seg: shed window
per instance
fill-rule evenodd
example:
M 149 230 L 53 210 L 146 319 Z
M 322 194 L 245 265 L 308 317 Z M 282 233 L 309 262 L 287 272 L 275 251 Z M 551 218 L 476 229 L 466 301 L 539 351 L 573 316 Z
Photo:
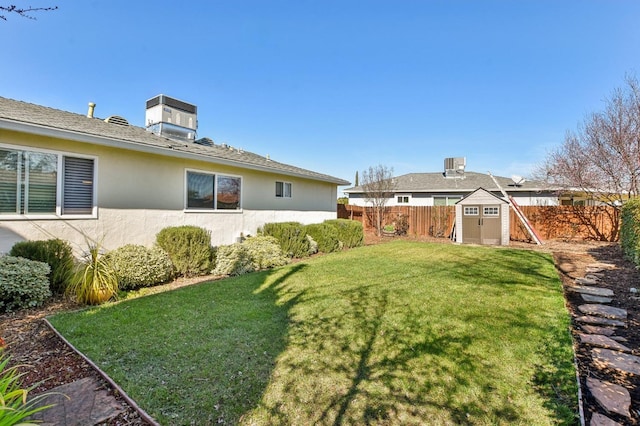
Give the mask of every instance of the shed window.
M 466 216 L 478 216 L 479 214 L 479 207 L 475 206 L 466 206 L 465 205 L 463 214 Z
M 486 206 L 484 207 L 483 208 L 483 215 L 486 216 L 499 216 L 499 207 L 495 206 Z
M 397 196 L 397 203 L 400 204 L 405 204 L 409 203 L 410 199 L 410 197 L 408 196 Z

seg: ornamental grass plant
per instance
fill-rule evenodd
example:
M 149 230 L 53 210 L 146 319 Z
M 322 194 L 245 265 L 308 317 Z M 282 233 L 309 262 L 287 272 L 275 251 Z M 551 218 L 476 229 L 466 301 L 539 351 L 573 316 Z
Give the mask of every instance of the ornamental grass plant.
M 101 249 L 99 244 L 89 244 L 83 260 L 77 267 L 67 289 L 67 294 L 83 304 L 96 305 L 103 303 L 118 296 L 118 278 L 108 258 L 101 254 Z
M 32 398 L 28 398 L 29 392 L 34 388 L 24 388 L 21 384 L 21 378 L 24 374 L 18 371 L 18 366 L 8 366 L 10 358 L 4 354 L 3 346 L 0 346 L 0 426 L 24 426 L 35 425 L 35 423 L 25 422 L 27 418 L 34 414 L 52 407 L 52 405 L 39 405 L 40 401 L 47 395 L 42 395 Z

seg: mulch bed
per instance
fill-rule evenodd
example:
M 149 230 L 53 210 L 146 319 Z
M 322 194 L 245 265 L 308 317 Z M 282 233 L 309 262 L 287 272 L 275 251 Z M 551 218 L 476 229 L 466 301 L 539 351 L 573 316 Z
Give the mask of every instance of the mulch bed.
M 6 343 L 6 351 L 12 358 L 12 364 L 21 364 L 20 370 L 25 373 L 23 380 L 24 386 L 35 386 L 33 394 L 44 392 L 58 386 L 86 377 L 93 377 L 114 392 L 99 374 L 87 363 L 63 343 L 46 325 L 41 319 L 57 312 L 81 308 L 63 298 L 51 301 L 41 308 L 0 315 L 0 335 Z M 564 286 L 572 284 L 575 278 L 584 277 L 586 266 L 594 262 L 614 263 L 618 268 L 606 272 L 599 286 L 612 289 L 616 295 L 611 306 L 627 309 L 629 327 L 616 334 L 627 339 L 624 344 L 634 349 L 634 354 L 640 355 L 640 325 L 640 292 L 636 295 L 628 290 L 633 287 L 640 289 L 640 275 L 633 264 L 624 260 L 618 244 L 573 242 L 548 242 L 542 247 L 514 242 L 511 246 L 532 249 L 540 249 L 552 253 Z M 588 376 L 618 384 L 628 389 L 632 398 L 632 420 L 607 415 L 622 424 L 640 424 L 640 412 L 634 410 L 634 405 L 640 402 L 640 378 L 598 368 L 592 362 L 589 348 L 576 343 L 576 355 L 583 396 L 585 418 L 588 425 L 592 413 L 599 412 L 605 414 L 587 390 L 585 381 Z M 115 395 L 126 409 L 116 418 L 105 425 L 147 425 L 136 413 L 115 391 Z M 567 308 L 573 315 L 577 313 L 577 307 L 585 303 L 577 293 L 565 292 Z M 167 285 L 171 288 L 189 285 L 211 277 L 205 277 L 198 280 L 181 280 Z M 389 238 L 378 238 L 368 235 L 366 244 L 384 243 Z M 450 243 L 445 239 L 428 239 L 444 243 Z M 579 330 L 574 324 L 574 334 Z

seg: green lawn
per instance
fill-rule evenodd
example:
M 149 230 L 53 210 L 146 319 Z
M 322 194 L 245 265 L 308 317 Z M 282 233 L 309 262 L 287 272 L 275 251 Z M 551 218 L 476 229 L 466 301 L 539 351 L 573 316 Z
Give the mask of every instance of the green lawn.
M 559 279 L 550 255 L 530 251 L 397 241 L 314 258 L 274 270 L 202 284 L 75 313 L 61 314 L 49 319 L 58 330 L 121 385 L 129 395 L 162 424 L 289 424 L 437 424 L 512 425 L 575 424 L 577 409 L 577 391 L 569 324 Z

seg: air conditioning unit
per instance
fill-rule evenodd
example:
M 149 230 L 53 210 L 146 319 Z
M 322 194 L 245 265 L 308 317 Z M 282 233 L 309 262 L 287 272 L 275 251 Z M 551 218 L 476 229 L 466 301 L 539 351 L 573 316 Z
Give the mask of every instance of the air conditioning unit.
M 445 174 L 446 177 L 463 177 L 464 175 L 466 164 L 466 157 L 451 157 L 449 158 L 445 158 L 444 162 Z
M 197 106 L 163 95 L 159 95 L 146 101 L 146 112 L 145 119 L 147 130 L 166 137 L 194 141 L 197 128 Z

